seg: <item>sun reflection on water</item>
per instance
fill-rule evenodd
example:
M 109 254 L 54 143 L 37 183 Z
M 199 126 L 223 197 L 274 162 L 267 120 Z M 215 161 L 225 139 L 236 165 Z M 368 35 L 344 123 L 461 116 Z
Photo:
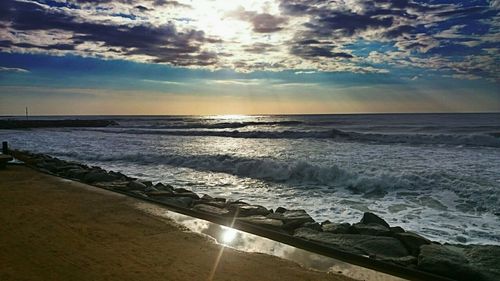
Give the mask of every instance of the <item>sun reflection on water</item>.
M 215 116 L 217 120 L 218 119 L 229 120 L 234 120 L 247 119 L 251 118 L 251 116 L 239 114 L 230 114 L 228 115 L 219 115 Z
M 228 227 L 222 226 L 223 232 L 222 230 L 221 237 L 221 242 L 228 244 L 230 243 L 236 238 L 237 234 L 237 230 Z

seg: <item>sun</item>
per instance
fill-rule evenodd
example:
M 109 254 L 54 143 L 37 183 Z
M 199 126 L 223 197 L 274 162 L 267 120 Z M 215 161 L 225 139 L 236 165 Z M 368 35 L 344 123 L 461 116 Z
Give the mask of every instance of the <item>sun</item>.
M 248 34 L 242 31 L 248 30 L 248 23 L 241 21 L 239 21 L 231 17 L 231 12 L 235 11 L 240 5 L 239 1 L 202 1 L 195 6 L 193 13 L 198 14 L 198 24 L 208 35 L 219 37 L 225 40 L 242 40 L 243 35 Z

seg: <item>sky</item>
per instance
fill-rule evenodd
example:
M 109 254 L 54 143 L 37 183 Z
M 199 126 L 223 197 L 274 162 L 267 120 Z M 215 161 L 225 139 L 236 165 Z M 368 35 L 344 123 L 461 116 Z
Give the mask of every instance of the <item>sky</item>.
M 192 114 L 302 114 L 412 112 L 500 112 L 500 0 L 447 1 L 385 0 L 260 0 L 176 0 L 0 0 L 0 115 L 22 115 L 28 106 L 32 115 L 119 114 L 161 115 Z

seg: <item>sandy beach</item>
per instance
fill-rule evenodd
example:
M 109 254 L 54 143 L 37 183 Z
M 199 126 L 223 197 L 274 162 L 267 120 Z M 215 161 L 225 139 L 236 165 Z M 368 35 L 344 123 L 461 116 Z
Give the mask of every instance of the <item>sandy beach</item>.
M 144 213 L 131 207 L 135 199 L 120 195 L 83 184 L 43 174 L 22 166 L 9 166 L 7 170 L 0 170 L 0 226 L 0 280 L 7 280 L 353 280 L 343 276 L 308 270 L 292 262 L 267 255 L 241 252 L 215 244 L 211 239 L 185 230 L 171 221 Z

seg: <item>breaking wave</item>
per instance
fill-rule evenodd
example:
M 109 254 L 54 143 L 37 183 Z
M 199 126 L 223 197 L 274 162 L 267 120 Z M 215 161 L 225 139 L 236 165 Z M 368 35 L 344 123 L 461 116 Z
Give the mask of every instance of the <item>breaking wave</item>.
M 55 154 L 57 156 L 69 157 L 74 159 L 95 162 L 117 162 L 134 163 L 142 165 L 167 165 L 177 167 L 188 168 L 199 171 L 223 173 L 237 176 L 278 183 L 303 184 L 307 186 L 317 186 L 339 188 L 345 188 L 355 193 L 383 195 L 391 190 L 401 189 L 410 190 L 417 188 L 421 191 L 427 188 L 435 188 L 436 183 L 442 182 L 446 186 L 449 182 L 449 176 L 441 174 L 422 175 L 411 173 L 392 174 L 381 172 L 369 175 L 360 171 L 356 171 L 348 167 L 341 167 L 337 165 L 327 166 L 320 166 L 303 161 L 288 163 L 266 158 L 259 158 L 255 159 L 225 155 L 193 155 L 189 156 L 145 154 L 139 153 L 103 155 L 82 154 L 73 152 Z
M 117 133 L 143 135 L 141 134 L 156 135 L 191 136 L 205 136 L 220 137 L 243 138 L 293 139 L 299 139 L 303 138 L 312 139 L 330 139 L 359 142 L 364 142 L 384 144 L 400 143 L 420 145 L 423 144 L 434 144 L 453 145 L 458 146 L 462 145 L 469 146 L 500 147 L 500 137 L 498 133 L 482 134 L 396 134 L 366 133 L 350 132 L 333 129 L 317 131 L 294 131 L 290 130 L 280 131 L 255 131 L 221 130 L 217 131 L 213 130 L 160 130 L 128 129 L 99 130 L 97 131 L 108 133 Z

